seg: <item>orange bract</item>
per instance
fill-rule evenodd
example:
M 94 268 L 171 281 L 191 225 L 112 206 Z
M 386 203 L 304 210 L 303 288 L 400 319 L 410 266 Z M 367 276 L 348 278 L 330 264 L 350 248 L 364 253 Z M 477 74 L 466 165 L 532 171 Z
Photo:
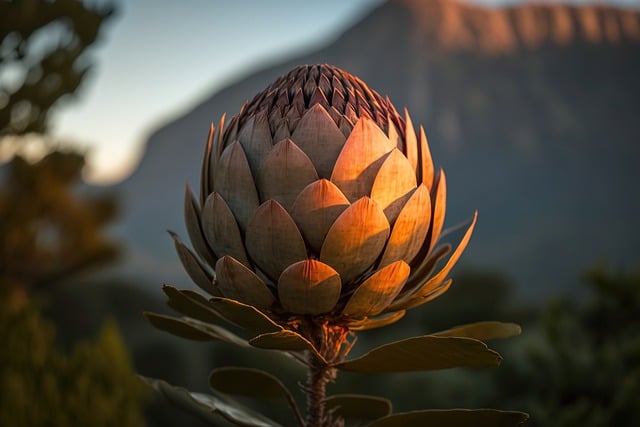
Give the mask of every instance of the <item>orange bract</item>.
M 283 75 L 243 107 L 224 128 L 224 116 L 217 130 L 212 126 L 204 157 L 199 205 L 187 189 L 187 228 L 198 258 L 183 246 L 179 246 L 187 269 L 194 278 L 212 277 L 209 293 L 255 307 L 278 324 L 285 326 L 305 316 L 316 316 L 322 323 L 355 330 L 386 325 L 401 318 L 405 310 L 422 304 L 448 289 L 447 275 L 465 247 L 475 224 L 475 216 L 464 238 L 442 271 L 433 273 L 437 263 L 450 249 L 438 245 L 446 207 L 446 183 L 443 171 L 435 174 L 424 129 L 416 134 L 408 112 L 400 116 L 388 99 L 383 98 L 359 79 L 331 65 L 300 66 Z

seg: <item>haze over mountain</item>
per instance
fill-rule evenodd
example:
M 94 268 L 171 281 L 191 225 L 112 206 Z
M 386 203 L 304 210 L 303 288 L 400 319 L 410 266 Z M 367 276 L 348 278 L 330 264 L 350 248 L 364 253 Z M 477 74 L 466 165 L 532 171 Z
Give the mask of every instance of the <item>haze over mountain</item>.
M 246 76 L 238 76 L 237 82 L 211 96 L 188 113 L 156 131 L 148 141 L 145 155 L 135 173 L 118 187 L 125 201 L 124 219 L 115 231 L 131 247 L 119 269 L 158 282 L 188 285 L 165 229 L 175 230 L 186 240 L 182 216 L 185 181 L 197 189 L 201 158 L 210 122 L 217 122 L 222 113 L 236 114 L 243 103 L 296 64 L 328 62 L 362 78 L 371 88 L 389 97 L 399 111 L 406 105 L 416 126 L 424 124 L 436 165 L 445 168 L 449 191 L 447 224 L 452 225 L 469 218 L 476 208 L 480 214 L 478 226 L 461 264 L 503 272 L 516 281 L 522 295 L 538 298 L 557 290 L 572 291 L 582 272 L 600 262 L 613 266 L 640 266 L 640 199 L 638 189 L 640 169 L 640 11 L 601 6 L 531 5 L 489 9 L 445 0 L 392 0 L 376 9 L 325 48 Z

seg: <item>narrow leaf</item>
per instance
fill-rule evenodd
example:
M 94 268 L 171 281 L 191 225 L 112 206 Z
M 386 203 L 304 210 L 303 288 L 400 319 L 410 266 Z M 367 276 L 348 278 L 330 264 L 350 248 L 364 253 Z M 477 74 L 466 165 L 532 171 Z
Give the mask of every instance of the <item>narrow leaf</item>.
M 377 420 L 367 426 L 370 427 L 403 427 L 426 426 L 469 427 L 514 427 L 519 426 L 528 420 L 529 416 L 525 413 L 514 411 L 503 411 L 491 409 L 451 409 L 449 410 L 425 410 L 394 414 Z
M 275 332 L 262 334 L 250 340 L 249 344 L 258 348 L 278 350 L 289 351 L 312 351 L 318 359 L 324 361 L 324 359 L 313 345 L 313 344 L 301 335 L 293 331 L 285 329 Z
M 222 393 L 228 394 L 262 398 L 289 398 L 291 394 L 284 384 L 276 377 L 264 371 L 258 369 L 238 367 L 224 367 L 215 369 L 211 373 L 209 379 L 209 383 L 213 389 Z
M 452 337 L 464 337 L 471 338 L 483 341 L 487 340 L 508 338 L 520 335 L 522 331 L 521 327 L 514 323 L 506 323 L 495 321 L 484 321 L 465 325 L 457 326 L 447 330 L 432 334 L 435 336 Z
M 344 370 L 365 373 L 382 373 L 437 370 L 458 367 L 485 368 L 498 366 L 503 358 L 496 352 L 489 349 L 483 342 L 469 338 L 439 337 L 426 335 L 403 340 L 384 345 L 374 349 L 358 358 L 338 364 L 337 368 Z
M 326 409 L 333 412 L 334 418 L 340 417 L 345 421 L 345 425 L 352 426 L 368 425 L 372 421 L 390 415 L 392 410 L 392 403 L 387 399 L 369 395 L 347 394 L 329 396 L 326 400 Z
M 210 302 L 214 309 L 222 315 L 226 319 L 238 326 L 249 331 L 255 335 L 258 335 L 266 333 L 279 331 L 283 329 L 255 307 L 245 304 L 235 300 L 224 298 L 212 298 Z
M 210 306 L 207 300 L 203 298 L 197 299 L 187 293 L 183 292 L 172 286 L 164 285 L 163 287 L 163 291 L 169 299 L 167 304 L 172 308 L 187 316 L 209 323 L 219 325 L 223 324 L 227 321 Z
M 209 341 L 216 340 L 225 342 L 243 347 L 250 347 L 247 341 L 219 326 L 204 323 L 197 320 L 186 317 L 179 318 L 150 312 L 143 313 L 147 317 L 154 327 L 180 337 L 196 341 Z
M 173 386 L 162 380 L 141 377 L 151 387 L 162 395 L 173 404 L 196 415 L 206 421 L 215 425 L 221 422 L 220 416 L 235 425 L 247 427 L 280 427 L 279 424 L 248 408 L 230 399 L 212 395 L 192 392 L 180 387 Z

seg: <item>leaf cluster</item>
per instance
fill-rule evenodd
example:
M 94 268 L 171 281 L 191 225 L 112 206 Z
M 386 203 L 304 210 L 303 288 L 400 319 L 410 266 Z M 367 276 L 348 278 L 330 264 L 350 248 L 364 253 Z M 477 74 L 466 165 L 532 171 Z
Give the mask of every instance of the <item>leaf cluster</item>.
M 599 269 L 587 274 L 586 283 L 591 291 L 585 302 L 568 299 L 552 301 L 544 310 L 541 317 L 542 340 L 538 343 L 530 345 L 520 366 L 499 372 L 498 381 L 501 389 L 507 391 L 501 401 L 511 401 L 535 414 L 532 418 L 536 425 L 556 427 L 619 425 L 634 425 L 640 415 L 640 276 L 637 272 L 617 273 Z
M 218 297 L 208 299 L 193 291 L 164 286 L 163 290 L 168 297 L 168 305 L 185 316 L 179 317 L 150 313 L 145 313 L 155 327 L 181 337 L 201 341 L 219 341 L 245 348 L 272 350 L 304 365 L 308 363 L 304 353 L 314 353 L 314 360 L 323 360 L 315 347 L 301 335 L 274 322 L 256 308 L 234 300 Z M 324 362 L 332 369 L 366 374 L 427 371 L 459 367 L 482 368 L 499 366 L 501 359 L 500 355 L 486 346 L 481 340 L 510 337 L 521 333 L 518 325 L 498 322 L 479 322 L 428 335 L 411 338 L 386 344 L 373 349 L 359 357 L 337 363 Z M 252 410 L 229 396 L 251 397 L 261 399 L 284 399 L 290 406 L 293 420 L 300 426 L 306 425 L 293 395 L 281 381 L 272 374 L 261 370 L 236 367 L 216 368 L 209 379 L 213 394 L 193 393 L 160 380 L 146 379 L 151 386 L 174 403 L 199 415 L 210 422 L 215 422 L 221 417 L 237 425 L 256 426 L 274 426 L 280 424 Z M 432 410 L 393 414 L 391 401 L 376 396 L 343 394 L 328 397 L 326 402 L 328 409 L 334 418 L 350 425 L 391 426 L 443 423 L 450 425 L 519 425 L 528 418 L 525 413 L 491 410 Z

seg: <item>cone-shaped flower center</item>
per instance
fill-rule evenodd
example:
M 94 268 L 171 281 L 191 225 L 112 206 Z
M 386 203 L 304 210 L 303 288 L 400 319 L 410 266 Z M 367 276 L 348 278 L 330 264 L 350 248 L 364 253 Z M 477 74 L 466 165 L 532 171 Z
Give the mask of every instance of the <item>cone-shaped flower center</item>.
M 264 90 L 256 95 L 231 122 L 231 129 L 237 120 L 240 129 L 255 115 L 264 114 L 268 119 L 273 137 L 281 126 L 283 118 L 287 123 L 289 131 L 293 133 L 297 124 L 306 111 L 319 103 L 329 113 L 338 127 L 353 126 L 361 116 L 371 118 L 385 133 L 389 129 L 389 119 L 402 134 L 404 121 L 387 97 L 387 100 L 370 88 L 359 78 L 331 65 L 322 64 L 320 65 L 302 65 L 279 77 Z

